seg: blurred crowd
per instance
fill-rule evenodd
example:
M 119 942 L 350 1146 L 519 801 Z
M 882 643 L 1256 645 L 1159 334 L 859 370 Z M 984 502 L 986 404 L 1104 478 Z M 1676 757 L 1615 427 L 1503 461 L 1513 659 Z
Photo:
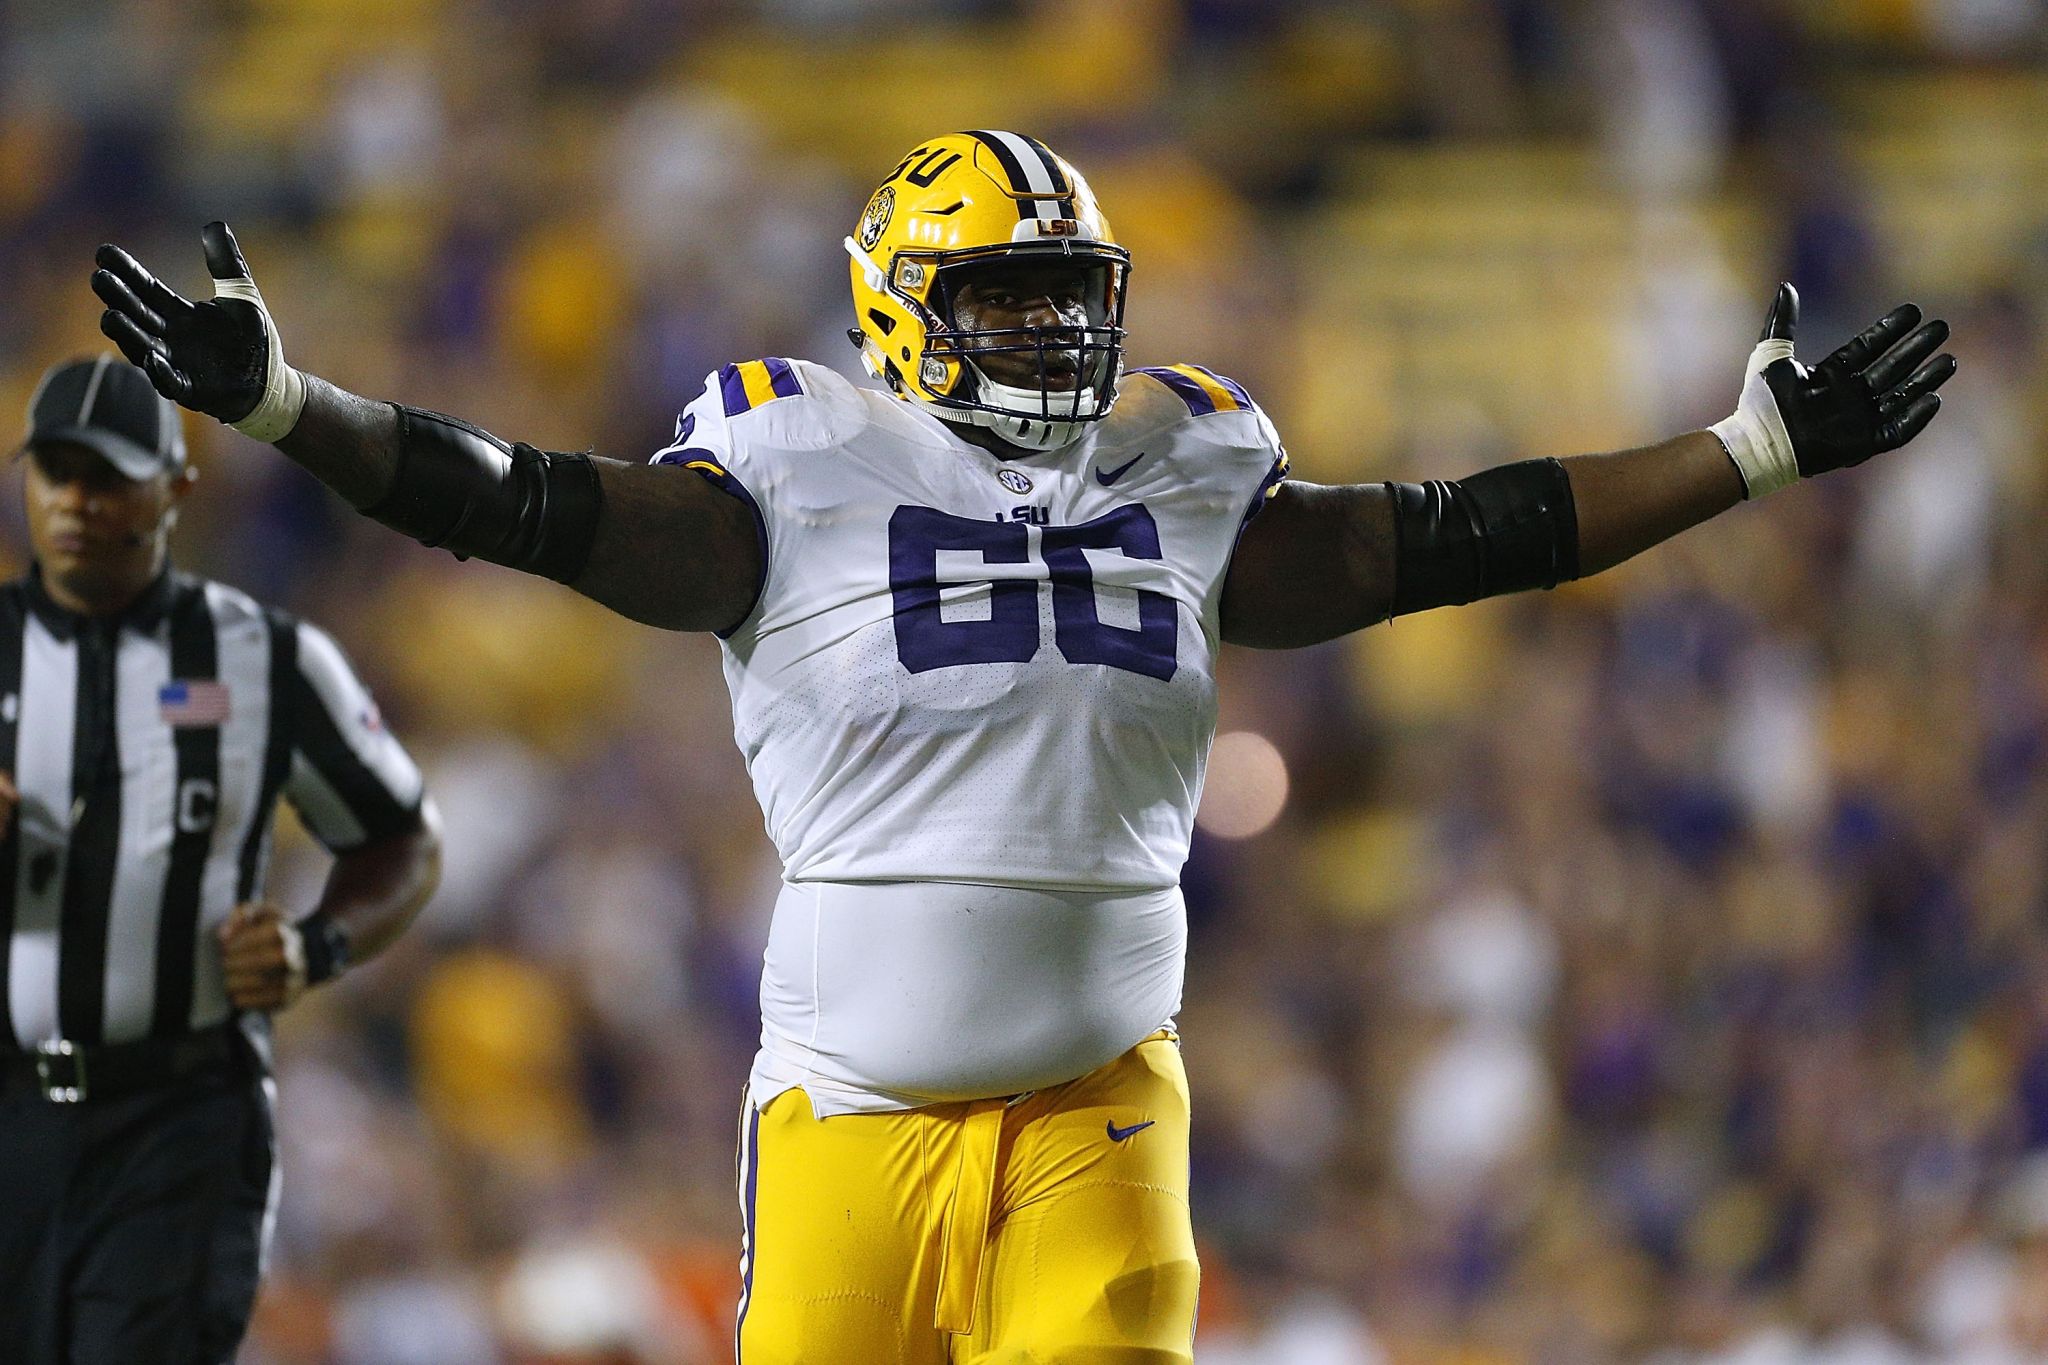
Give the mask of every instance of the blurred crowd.
M 187 290 L 202 282 L 197 226 L 231 220 L 300 367 L 540 444 L 645 457 L 716 364 L 777 353 L 853 367 L 841 237 L 896 156 L 928 131 L 1022 126 L 1084 167 L 1133 256 L 1134 361 L 1198 361 L 1241 380 L 1274 416 L 1307 480 L 1450 477 L 1511 458 L 1626 446 L 1725 416 L 1774 281 L 1800 284 L 1809 361 L 1906 295 L 1953 321 L 1961 367 L 1942 419 L 1912 450 L 1732 514 L 1588 584 L 1411 619 L 1300 656 L 1226 652 L 1221 745 L 1186 882 L 1194 935 L 1183 1032 L 1196 1103 L 1193 1185 L 1205 1273 L 1198 1359 L 1217 1365 L 2048 1365 L 2048 348 L 2048 21 L 2038 0 L 12 0 L 0 20 L 0 401 L 19 412 L 43 366 L 100 347 L 86 277 L 94 244 L 118 240 Z M 727 1358 L 738 1273 L 732 1127 L 757 1028 L 755 983 L 777 871 L 731 739 L 714 644 L 628 627 L 558 588 L 419 549 L 355 518 L 282 458 L 195 419 L 200 486 L 176 539 L 181 562 L 312 616 L 339 635 L 426 768 L 450 827 L 446 887 L 398 949 L 279 1019 L 283 1214 L 247 1360 L 262 1365 L 698 1365 Z M 287 830 L 272 887 L 294 909 L 312 900 L 323 860 Z M 7 495 L 6 569 L 22 568 L 18 495 Z

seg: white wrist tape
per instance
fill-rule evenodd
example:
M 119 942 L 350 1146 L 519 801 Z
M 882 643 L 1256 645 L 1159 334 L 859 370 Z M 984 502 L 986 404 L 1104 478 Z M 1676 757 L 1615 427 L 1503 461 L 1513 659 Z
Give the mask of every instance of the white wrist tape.
M 290 432 L 298 422 L 306 399 L 306 385 L 302 375 L 285 363 L 279 333 L 253 281 L 246 279 L 215 280 L 215 298 L 235 299 L 253 305 L 262 316 L 267 348 L 264 393 L 254 409 L 243 418 L 230 424 L 238 431 L 264 443 L 276 442 Z
M 1781 413 L 1763 372 L 1770 364 L 1793 358 L 1793 342 L 1787 339 L 1765 339 L 1752 350 L 1736 413 L 1708 428 L 1725 446 L 1743 479 L 1747 498 L 1754 499 L 1789 485 L 1800 478 L 1794 450 Z

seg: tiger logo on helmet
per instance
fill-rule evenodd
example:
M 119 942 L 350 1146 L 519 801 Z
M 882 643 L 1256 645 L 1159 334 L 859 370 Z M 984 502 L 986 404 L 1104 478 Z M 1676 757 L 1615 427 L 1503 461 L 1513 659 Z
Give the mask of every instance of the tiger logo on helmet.
M 1069 444 L 1091 423 L 1107 416 L 1116 399 L 1125 335 L 1122 323 L 1129 263 L 1081 174 L 1037 139 L 1011 132 L 972 130 L 929 139 L 908 153 L 869 199 L 853 236 L 846 237 L 857 326 L 849 332 L 868 369 L 900 396 L 951 422 L 983 426 L 1023 449 L 1050 450 Z M 960 284 L 976 267 L 1048 258 L 1079 267 L 1087 325 L 966 329 L 956 321 L 954 303 Z M 997 382 L 981 362 L 1004 353 L 1034 361 L 1042 382 L 1036 387 Z M 1043 381 L 1054 361 L 1077 372 L 1073 388 L 1060 391 Z

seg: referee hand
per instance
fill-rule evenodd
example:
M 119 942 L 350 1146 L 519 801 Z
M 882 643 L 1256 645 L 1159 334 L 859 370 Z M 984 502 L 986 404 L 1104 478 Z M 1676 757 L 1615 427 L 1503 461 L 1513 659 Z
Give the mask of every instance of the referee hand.
M 276 905 L 260 901 L 236 906 L 218 930 L 226 995 L 237 1009 L 273 1011 L 292 1005 L 307 987 L 304 951 L 297 932 Z

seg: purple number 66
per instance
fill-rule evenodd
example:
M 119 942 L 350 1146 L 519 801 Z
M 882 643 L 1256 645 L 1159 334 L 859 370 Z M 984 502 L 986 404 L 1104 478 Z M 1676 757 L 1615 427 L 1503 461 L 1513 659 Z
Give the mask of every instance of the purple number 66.
M 1039 650 L 1038 584 L 1030 578 L 992 578 L 989 584 L 989 610 L 986 618 L 948 621 L 941 616 L 937 555 L 944 550 L 979 552 L 986 564 L 1026 564 L 1031 558 L 1027 526 L 1020 523 L 973 520 L 921 506 L 898 506 L 888 525 L 898 659 L 912 673 L 977 663 L 1027 661 Z M 1105 665 L 1167 681 L 1176 671 L 1178 617 L 1171 598 L 1150 589 L 1135 589 L 1139 621 L 1135 628 L 1105 623 L 1100 616 L 1086 550 L 1116 550 L 1133 559 L 1161 559 L 1156 521 L 1142 504 L 1130 504 L 1080 525 L 1042 528 L 1040 554 L 1052 585 L 1055 643 L 1068 663 Z

